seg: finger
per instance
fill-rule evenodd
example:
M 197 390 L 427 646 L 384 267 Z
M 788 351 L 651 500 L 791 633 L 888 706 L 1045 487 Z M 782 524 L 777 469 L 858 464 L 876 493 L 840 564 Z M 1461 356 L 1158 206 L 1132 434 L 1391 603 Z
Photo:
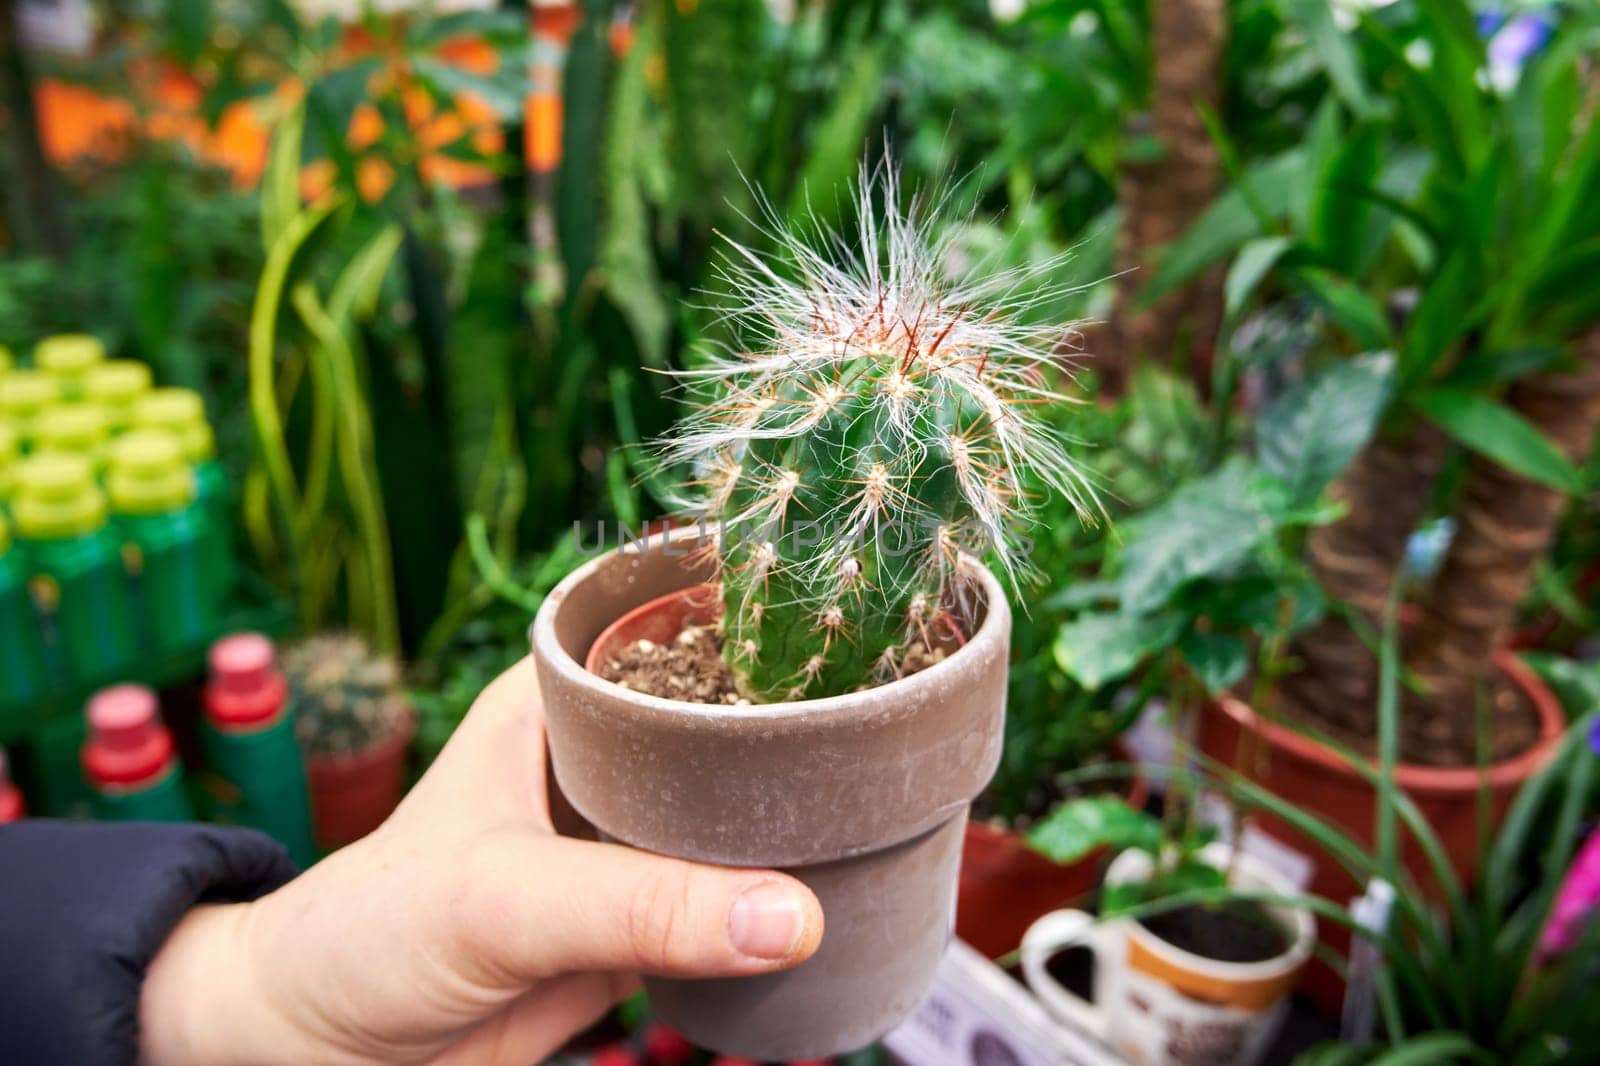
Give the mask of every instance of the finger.
M 531 990 L 436 1059 L 435 1064 L 471 1064 L 475 1066 L 519 1066 L 544 1061 L 573 1037 L 600 1021 L 616 1004 L 637 990 L 637 980 L 624 974 L 582 974 L 546 982 Z
M 471 825 L 500 820 L 514 825 L 528 820 L 542 828 L 549 828 L 543 709 L 534 660 L 529 655 L 486 686 L 427 773 L 407 798 L 409 805 L 426 807 L 434 814 L 456 812 L 467 818 Z
M 603 971 L 698 977 L 758 974 L 789 968 L 812 956 L 823 938 L 823 915 L 815 896 L 802 883 L 784 874 L 699 865 L 618 846 L 523 834 L 482 850 L 455 908 L 472 959 L 461 959 L 462 965 L 483 964 L 499 969 L 484 978 L 526 982 L 574 972 Z

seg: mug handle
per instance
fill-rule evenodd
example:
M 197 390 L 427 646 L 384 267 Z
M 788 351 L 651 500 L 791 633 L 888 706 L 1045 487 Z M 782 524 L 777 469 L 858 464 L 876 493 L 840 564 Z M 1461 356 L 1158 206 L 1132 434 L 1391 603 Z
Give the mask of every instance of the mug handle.
M 1048 973 L 1047 965 L 1053 955 L 1063 948 L 1083 945 L 1094 953 L 1097 967 L 1110 963 L 1102 954 L 1106 944 L 1098 918 L 1081 910 L 1063 909 L 1046 914 L 1031 925 L 1025 933 L 1021 947 L 1021 964 L 1028 987 L 1053 1014 L 1104 1042 L 1110 1039 L 1109 1019 L 1099 1007 L 1069 990 Z

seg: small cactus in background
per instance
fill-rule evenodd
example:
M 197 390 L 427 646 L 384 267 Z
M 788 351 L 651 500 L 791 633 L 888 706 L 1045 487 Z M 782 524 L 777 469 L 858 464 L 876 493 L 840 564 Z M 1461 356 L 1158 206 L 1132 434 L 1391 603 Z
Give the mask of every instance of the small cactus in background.
M 385 741 L 406 726 L 414 712 L 401 685 L 400 669 L 394 659 L 374 653 L 363 638 L 352 634 L 317 635 L 293 646 L 280 659 L 295 709 L 297 738 L 307 756 L 332 757 L 352 755 Z
M 990 556 L 1013 582 L 1027 569 L 1030 487 L 1063 493 L 1089 521 L 1098 513 L 1092 490 L 1037 411 L 1060 397 L 1052 387 L 1071 327 L 1027 323 L 1038 267 L 958 284 L 941 270 L 952 249 L 931 237 L 930 212 L 918 201 L 902 212 L 894 170 L 863 172 L 854 197 L 859 223 L 852 236 L 824 232 L 818 241 L 773 223 L 777 253 L 768 259 L 734 242 L 723 272 L 734 302 L 725 310 L 740 345 L 683 374 L 707 396 L 662 447 L 663 458 L 696 470 L 696 511 L 719 535 L 725 656 L 743 693 L 759 702 L 813 698 L 851 691 L 901 676 L 911 649 L 947 636 L 960 579 L 961 552 Z

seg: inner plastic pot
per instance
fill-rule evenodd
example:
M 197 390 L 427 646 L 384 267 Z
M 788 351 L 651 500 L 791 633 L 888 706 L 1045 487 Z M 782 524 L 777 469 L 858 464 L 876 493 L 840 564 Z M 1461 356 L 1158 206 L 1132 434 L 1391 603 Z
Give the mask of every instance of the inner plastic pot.
M 1002 737 L 1010 616 L 993 577 L 972 563 L 976 605 L 970 639 L 958 653 L 908 678 L 867 691 L 803 702 L 734 707 L 685 703 L 641 694 L 601 680 L 582 665 L 603 629 L 656 598 L 701 584 L 713 575 L 691 529 L 599 557 L 572 574 L 546 599 L 532 632 L 557 783 L 576 810 L 610 838 L 653 852 L 726 866 L 781 868 L 807 884 L 821 900 L 827 927 L 814 958 L 786 973 L 758 977 L 694 981 L 648 978 L 645 985 L 658 1015 L 692 1041 L 725 1054 L 765 1061 L 826 1058 L 871 1043 L 899 1023 L 924 997 L 949 938 L 966 810 L 998 765 Z

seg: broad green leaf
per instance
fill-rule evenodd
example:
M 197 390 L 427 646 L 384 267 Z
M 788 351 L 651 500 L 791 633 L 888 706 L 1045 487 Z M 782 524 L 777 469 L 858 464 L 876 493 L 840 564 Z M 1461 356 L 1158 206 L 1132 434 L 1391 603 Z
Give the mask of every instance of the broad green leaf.
M 832 107 L 819 120 L 810 142 L 812 147 L 804 166 L 799 184 L 794 188 L 788 212 L 791 219 L 811 218 L 824 225 L 830 225 L 836 221 L 855 171 L 871 117 L 880 99 L 880 85 L 884 72 L 884 53 L 880 47 L 869 47 L 859 52 L 845 71 L 834 95 Z
M 1168 602 L 1172 595 L 1194 578 L 1224 573 L 1244 561 L 1272 526 L 1249 487 L 1255 470 L 1248 461 L 1238 457 L 1211 474 L 1186 484 L 1160 505 L 1123 524 L 1124 547 L 1121 554 L 1122 610 L 1138 614 L 1148 612 Z
M 414 72 L 419 78 L 425 79 L 438 94 L 448 100 L 464 96 L 472 97 L 491 109 L 498 118 L 505 120 L 520 116 L 526 96 L 528 79 L 525 67 L 515 62 L 504 62 L 490 75 L 481 75 L 440 59 L 427 56 L 415 56 L 412 61 Z
M 1468 1037 L 1457 1032 L 1435 1032 L 1417 1036 L 1371 1060 L 1370 1066 L 1438 1066 L 1438 1064 L 1455 1062 L 1465 1058 L 1484 1061 L 1487 1053 Z
M 1337 93 L 1358 117 L 1365 117 L 1379 110 L 1364 80 L 1356 36 L 1339 28 L 1334 21 L 1332 6 L 1327 0 L 1286 0 L 1284 11 L 1287 20 L 1298 26 L 1308 39 L 1312 52 L 1327 74 Z
M 1311 505 L 1371 438 L 1387 404 L 1393 379 L 1394 359 L 1385 352 L 1338 362 L 1312 377 L 1298 383 L 1263 412 L 1257 429 L 1257 449 L 1262 468 L 1282 478 L 1289 488 L 1292 506 Z
M 354 320 L 368 318 L 374 313 L 383 283 L 403 239 L 403 232 L 398 225 L 391 224 L 382 230 L 354 255 L 336 279 L 326 306 L 329 316 L 344 329 L 348 330 Z
M 1389 322 L 1380 303 L 1352 282 L 1319 268 L 1306 267 L 1293 271 L 1293 276 L 1309 297 L 1319 304 L 1332 321 L 1352 337 L 1361 348 L 1371 351 L 1391 347 L 1393 338 Z
M 1535 482 L 1565 493 L 1581 493 L 1583 486 L 1580 474 L 1539 429 L 1519 414 L 1488 396 L 1456 388 L 1437 388 L 1419 393 L 1411 400 L 1417 409 L 1462 445 Z
M 1056 664 L 1079 685 L 1092 689 L 1129 675 L 1145 660 L 1169 647 L 1181 632 L 1181 619 L 1172 615 L 1141 616 L 1118 613 L 1094 613 L 1081 616 L 1058 629 L 1053 648 Z
M 1204 633 L 1189 627 L 1179 638 L 1178 648 L 1190 669 L 1205 686 L 1207 691 L 1215 695 L 1228 689 L 1243 678 L 1250 665 L 1249 650 L 1244 640 L 1235 635 L 1222 633 Z
M 301 207 L 300 184 L 303 133 L 305 118 L 303 108 L 294 108 L 281 119 L 273 136 L 261 193 L 261 233 L 263 247 L 270 250 L 275 246 Z
M 1229 319 L 1237 316 L 1247 300 L 1284 253 L 1292 247 L 1291 239 L 1282 235 L 1255 239 L 1245 244 L 1229 268 L 1225 282 L 1225 311 Z
M 1160 847 L 1162 836 L 1160 823 L 1153 817 L 1131 807 L 1122 798 L 1111 796 L 1094 796 L 1069 801 L 1059 806 L 1029 832 L 1028 841 L 1031 847 L 1059 863 L 1076 862 L 1098 849 L 1108 847 L 1114 850 L 1133 848 L 1153 852 Z
M 1444 384 L 1454 388 L 1469 390 L 1478 390 L 1508 383 L 1524 375 L 1549 369 L 1561 361 L 1565 353 L 1557 346 L 1528 346 L 1494 351 L 1475 351 L 1463 358 L 1444 380 Z

